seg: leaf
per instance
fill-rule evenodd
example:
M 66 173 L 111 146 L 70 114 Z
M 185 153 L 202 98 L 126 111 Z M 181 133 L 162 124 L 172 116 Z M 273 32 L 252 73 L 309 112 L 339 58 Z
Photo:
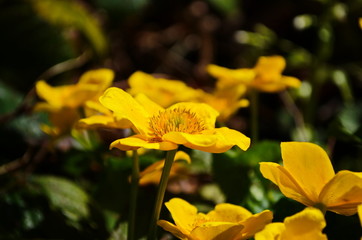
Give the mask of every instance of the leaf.
M 86 192 L 77 185 L 69 180 L 60 177 L 52 176 L 32 176 L 31 182 L 35 184 L 40 188 L 42 192 L 48 199 L 53 207 L 62 211 L 63 214 L 70 220 L 76 222 L 89 217 L 90 214 L 88 206 L 89 198 Z
M 73 27 L 82 32 L 88 39 L 97 53 L 101 55 L 105 53 L 107 46 L 106 40 L 99 23 L 91 14 L 85 7 L 76 1 L 62 0 L 55 1 L 51 0 L 44 0 L 40 1 L 36 0 L 32 0 L 30 1 L 38 15 L 47 21 L 51 24 L 57 25 L 63 27 Z

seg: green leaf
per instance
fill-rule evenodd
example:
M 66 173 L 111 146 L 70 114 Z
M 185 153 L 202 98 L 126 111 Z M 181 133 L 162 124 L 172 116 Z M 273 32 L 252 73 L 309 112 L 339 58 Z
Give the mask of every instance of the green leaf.
M 50 202 L 51 206 L 62 211 L 63 214 L 70 220 L 76 222 L 89 217 L 89 210 L 88 206 L 89 198 L 86 192 L 73 182 L 64 178 L 53 176 L 32 176 L 31 182 L 39 187 L 42 193 L 47 197 Z
M 47 21 L 51 24 L 57 25 L 63 27 L 71 27 L 75 28 L 83 33 L 88 39 L 97 53 L 102 56 L 105 53 L 107 46 L 106 40 L 99 23 L 95 17 L 82 5 L 78 1 L 60 0 L 56 1 L 50 0 L 44 0 L 40 1 L 36 0 L 32 0 L 30 1 L 38 15 Z

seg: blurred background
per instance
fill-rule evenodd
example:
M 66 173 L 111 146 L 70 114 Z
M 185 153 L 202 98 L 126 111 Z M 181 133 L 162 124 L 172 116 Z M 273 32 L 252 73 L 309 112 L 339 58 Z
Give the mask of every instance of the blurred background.
M 38 99 L 34 91 L 36 81 L 45 80 L 52 85 L 73 84 L 87 70 L 105 67 L 115 71 L 115 86 L 126 88 L 128 77 L 136 71 L 161 74 L 170 78 L 182 80 L 190 86 L 207 91 L 214 88 L 215 80 L 207 74 L 205 67 L 211 63 L 230 68 L 252 68 L 260 56 L 281 55 L 286 59 L 287 66 L 283 74 L 299 78 L 303 83 L 299 89 L 291 90 L 286 94 L 259 94 L 259 142 L 243 155 L 237 151 L 213 155 L 197 152 L 189 152 L 194 162 L 187 181 L 170 186 L 166 199 L 176 195 L 200 203 L 200 208 L 209 209 L 212 204 L 224 201 L 244 206 L 254 212 L 268 208 L 274 211 L 275 221 L 281 221 L 304 207 L 285 198 L 267 180 L 263 180 L 258 169 L 258 161 L 281 161 L 279 143 L 283 141 L 304 140 L 320 144 L 329 153 L 336 171 L 343 169 L 362 172 L 362 107 L 362 30 L 358 22 L 362 15 L 362 0 L 307 0 L 303 1 L 285 0 L 202 0 L 198 1 L 176 0 L 88 0 L 0 0 L 0 213 L 0 239 L 125 239 L 127 213 L 129 188 L 128 177 L 131 171 L 131 159 L 116 151 L 108 151 L 109 138 L 96 138 L 89 147 L 75 145 L 70 141 L 53 148 L 46 147 L 49 139 L 38 127 L 46 119 L 44 114 L 31 112 Z M 326 232 L 330 239 L 358 239 L 361 234 L 358 216 L 344 217 L 328 212 Z M 140 189 L 137 235 L 142 238 L 147 232 L 148 221 L 156 186 L 147 186 Z M 250 109 L 242 108 L 225 124 L 250 136 Z M 156 153 L 140 158 L 143 167 L 163 157 Z M 166 211 L 161 216 L 169 217 Z

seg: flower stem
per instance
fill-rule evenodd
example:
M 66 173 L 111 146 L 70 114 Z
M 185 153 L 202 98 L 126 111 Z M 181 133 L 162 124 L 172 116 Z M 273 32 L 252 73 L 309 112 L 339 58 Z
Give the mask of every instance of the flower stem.
M 157 194 L 153 215 L 151 221 L 149 233 L 148 238 L 148 240 L 153 240 L 156 238 L 157 228 L 157 221 L 158 221 L 162 206 L 165 192 L 166 190 L 168 179 L 177 149 L 169 151 L 168 150 L 166 157 L 165 162 L 162 173 Z
M 251 137 L 254 143 L 256 143 L 258 139 L 259 126 L 258 125 L 259 120 L 258 117 L 258 92 L 255 90 L 251 90 L 250 95 L 251 93 L 251 107 L 250 105 L 251 111 Z
M 135 219 L 136 215 L 137 199 L 138 192 L 139 174 L 139 160 L 137 150 L 133 150 L 133 156 L 132 154 L 133 162 L 132 168 L 131 183 L 130 210 L 129 217 L 128 230 L 127 239 L 130 240 L 134 240 L 135 238 Z

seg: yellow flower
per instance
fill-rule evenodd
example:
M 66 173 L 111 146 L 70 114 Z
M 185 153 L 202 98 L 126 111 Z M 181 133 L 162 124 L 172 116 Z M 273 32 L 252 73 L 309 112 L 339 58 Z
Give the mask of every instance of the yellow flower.
M 170 150 L 176 149 L 180 144 L 190 148 L 215 153 L 225 152 L 235 145 L 246 151 L 250 144 L 250 139 L 238 131 L 227 128 L 214 128 L 215 122 L 218 112 L 206 104 L 200 103 L 177 103 L 166 109 L 165 109 L 153 102 L 145 96 L 134 99 L 132 96 L 121 89 L 113 87 L 106 90 L 103 96 L 100 97 L 100 102 L 106 107 L 112 111 L 117 120 L 128 119 L 132 124 L 136 135 L 114 141 L 111 145 L 111 148 L 115 147 L 125 151 L 137 149 L 141 147 L 149 149 Z
M 110 86 L 113 80 L 114 74 L 112 70 L 106 69 L 100 69 L 96 70 L 92 70 L 85 73 L 81 76 L 79 82 L 75 84 L 69 85 L 52 87 L 42 80 L 36 83 L 36 91 L 39 97 L 46 101 L 36 105 L 36 110 L 40 110 L 51 111 L 66 107 L 71 108 L 76 108 L 82 105 L 89 100 L 96 100 L 102 94 L 104 90 Z
M 190 240 L 215 240 L 219 239 L 232 240 L 239 240 L 251 238 L 256 233 L 264 228 L 265 225 L 271 222 L 273 216 L 271 211 L 267 210 L 254 215 L 244 208 L 240 206 L 224 203 L 216 205 L 215 209 L 206 214 L 200 213 L 197 212 L 197 208 L 186 201 L 179 198 L 174 198 L 165 204 L 171 214 L 175 224 L 169 222 L 164 220 L 159 220 L 158 223 L 163 229 L 170 232 L 179 239 Z
M 232 87 L 217 89 L 211 94 L 206 92 L 200 95 L 199 102 L 203 102 L 209 105 L 219 112 L 220 115 L 216 118 L 220 122 L 225 122 L 240 108 L 249 106 L 249 100 L 240 97 L 245 96 L 246 88 L 247 87 L 242 86 L 238 87 Z
M 247 87 L 254 88 L 260 91 L 267 92 L 278 92 L 284 90 L 288 87 L 298 88 L 301 84 L 300 80 L 296 78 L 282 75 L 282 72 L 286 66 L 286 62 L 284 58 L 280 56 L 271 56 L 269 57 L 263 56 L 259 58 L 257 63 L 255 67 L 251 69 L 244 68 L 238 69 L 230 69 L 222 67 L 215 65 L 209 65 L 207 69 L 210 74 L 218 79 L 218 83 L 217 84 L 218 88 L 222 88 L 226 86 L 246 85 Z
M 49 119 L 53 126 L 48 126 L 46 125 L 42 126 L 43 131 L 50 135 L 56 136 L 69 131 L 80 118 L 79 109 L 80 107 L 84 106 L 85 102 L 90 100 L 97 101 L 97 98 L 102 94 L 104 90 L 110 86 L 113 80 L 114 72 L 108 69 L 99 69 L 86 72 L 80 78 L 79 82 L 75 84 L 53 87 L 42 80 L 37 82 L 35 88 L 38 95 L 41 98 L 46 101 L 37 103 L 34 108 L 35 111 L 44 111 L 49 113 Z
M 203 91 L 197 90 L 187 86 L 184 82 L 176 80 L 172 80 L 161 78 L 156 78 L 149 74 L 139 71 L 132 74 L 128 80 L 130 86 L 127 92 L 134 96 L 138 94 L 144 94 L 152 100 L 163 107 L 168 107 L 178 102 L 192 101 Z
M 255 234 L 255 240 L 306 240 L 304 239 L 313 240 L 327 240 L 327 236 L 321 232 L 326 225 L 324 217 L 321 211 L 312 207 L 308 207 L 302 211 L 292 216 L 285 218 L 284 223 L 270 223 L 261 231 Z
M 362 172 L 353 172 L 345 170 L 341 171 L 335 174 L 333 167 L 327 154 L 322 148 L 315 144 L 303 142 L 283 142 L 281 145 L 282 157 L 284 166 L 280 166 L 279 164 L 270 162 L 260 162 L 260 170 L 263 176 L 270 180 L 278 186 L 283 194 L 287 197 L 295 200 L 307 206 L 315 206 L 321 209 L 332 211 L 339 214 L 346 215 L 351 215 L 357 213 L 357 205 L 362 204 Z
M 152 164 L 145 169 L 141 172 L 140 173 L 140 177 L 139 184 L 143 186 L 145 185 L 152 184 L 159 184 L 161 177 L 162 172 L 164 165 L 165 160 L 163 159 Z M 182 151 L 177 151 L 174 159 L 174 163 L 171 168 L 170 174 L 170 178 L 172 178 L 180 174 L 184 169 L 184 168 L 183 164 L 178 162 L 178 160 L 184 160 L 188 163 L 192 163 L 191 162 L 190 156 L 186 153 Z

